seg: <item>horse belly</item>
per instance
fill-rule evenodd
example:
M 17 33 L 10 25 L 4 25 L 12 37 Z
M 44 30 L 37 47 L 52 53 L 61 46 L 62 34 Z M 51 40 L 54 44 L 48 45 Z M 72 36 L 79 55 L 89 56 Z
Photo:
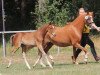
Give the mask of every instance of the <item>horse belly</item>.
M 35 40 L 27 39 L 29 40 L 22 40 L 22 44 L 29 45 L 30 45 L 36 46 Z
M 55 45 L 62 47 L 66 47 L 71 45 L 68 43 L 55 43 Z
M 70 46 L 71 44 L 71 40 L 69 35 L 70 35 L 69 31 L 67 31 L 68 29 L 65 30 L 64 28 L 58 28 L 60 29 L 56 29 L 55 32 L 55 36 L 53 37 L 49 35 L 50 37 L 50 41 L 54 44 L 58 46 L 63 47 Z
M 67 39 L 61 38 L 63 39 L 59 38 L 55 38 L 51 40 L 52 43 L 58 46 L 63 47 L 70 46 L 71 44 L 71 43 L 69 39 Z

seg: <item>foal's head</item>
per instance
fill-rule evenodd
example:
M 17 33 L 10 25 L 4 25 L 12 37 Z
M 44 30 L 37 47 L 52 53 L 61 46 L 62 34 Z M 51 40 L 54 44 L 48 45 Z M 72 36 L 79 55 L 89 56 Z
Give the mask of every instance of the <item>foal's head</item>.
M 54 33 L 55 28 L 55 24 L 49 23 L 48 25 L 47 32 L 51 34 L 53 36 L 57 35 Z
M 50 33 L 50 34 L 54 35 L 53 32 L 55 28 L 54 24 L 50 23 L 47 23 L 49 24 L 46 24 L 39 28 L 38 31 L 41 35 L 42 34 L 43 37 L 44 35 L 45 37 L 46 33 Z

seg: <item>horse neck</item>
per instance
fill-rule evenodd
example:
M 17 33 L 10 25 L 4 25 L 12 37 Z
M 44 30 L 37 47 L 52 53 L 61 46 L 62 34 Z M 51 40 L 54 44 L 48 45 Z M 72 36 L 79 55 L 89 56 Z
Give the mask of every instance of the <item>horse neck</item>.
M 72 23 L 72 24 L 78 31 L 82 32 L 85 24 L 85 15 L 79 15 Z

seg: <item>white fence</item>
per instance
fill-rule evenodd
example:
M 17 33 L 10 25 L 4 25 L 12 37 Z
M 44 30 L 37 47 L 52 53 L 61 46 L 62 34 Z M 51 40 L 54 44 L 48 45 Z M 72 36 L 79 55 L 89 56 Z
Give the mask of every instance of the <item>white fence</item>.
M 14 33 L 25 32 L 33 32 L 37 30 L 27 30 L 25 31 L 1 31 L 0 33 L 4 34 L 3 33 L 5 34 L 6 33 Z

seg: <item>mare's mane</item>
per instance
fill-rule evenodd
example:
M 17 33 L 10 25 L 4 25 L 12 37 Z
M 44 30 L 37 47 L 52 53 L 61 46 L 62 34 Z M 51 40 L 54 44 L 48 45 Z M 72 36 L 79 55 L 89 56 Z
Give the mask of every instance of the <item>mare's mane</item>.
M 86 14 L 79 14 L 81 15 L 77 15 L 79 16 L 72 22 L 70 24 L 76 25 L 81 21 L 79 20 L 83 20 L 84 19 Z

